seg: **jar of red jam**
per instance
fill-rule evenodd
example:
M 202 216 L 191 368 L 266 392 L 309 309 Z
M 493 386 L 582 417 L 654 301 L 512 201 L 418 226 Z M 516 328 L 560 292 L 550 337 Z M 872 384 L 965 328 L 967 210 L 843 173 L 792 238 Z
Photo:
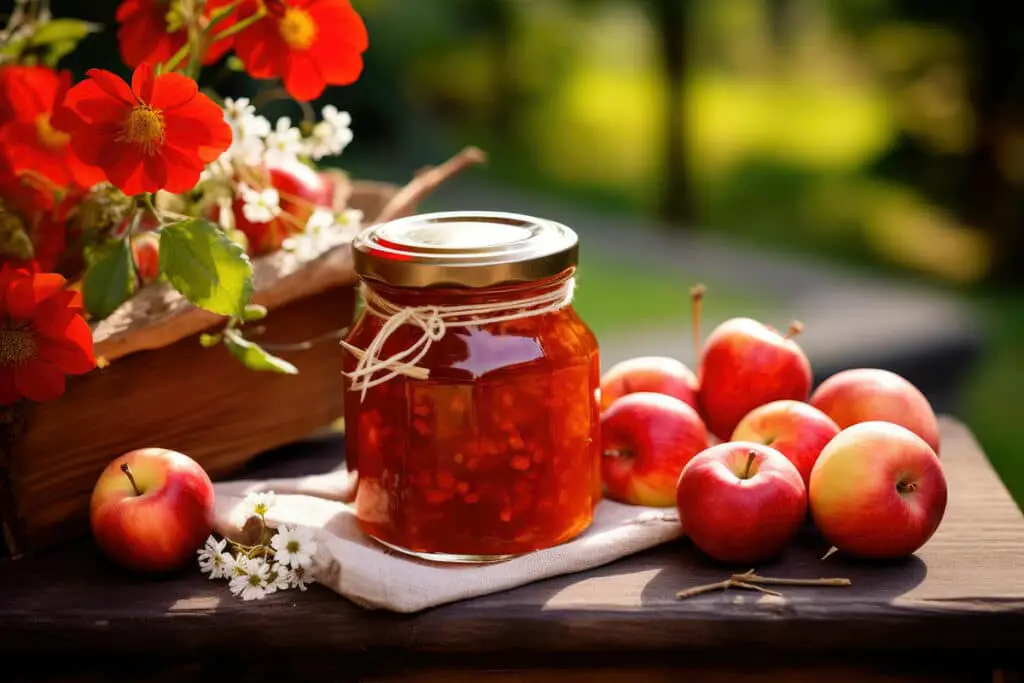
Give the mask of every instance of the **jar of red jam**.
M 449 212 L 414 216 L 367 228 L 353 242 L 354 265 L 361 281 L 363 309 L 345 341 L 345 419 L 348 466 L 357 474 L 355 509 L 362 530 L 385 545 L 422 558 L 452 562 L 497 561 L 567 542 L 589 527 L 600 494 L 599 361 L 597 340 L 572 307 L 578 252 L 577 234 L 562 224 L 527 216 L 493 212 Z

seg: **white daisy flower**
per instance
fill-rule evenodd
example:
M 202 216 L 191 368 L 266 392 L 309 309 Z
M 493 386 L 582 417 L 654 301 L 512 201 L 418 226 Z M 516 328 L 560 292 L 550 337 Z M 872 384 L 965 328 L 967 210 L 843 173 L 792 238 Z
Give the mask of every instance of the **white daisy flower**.
M 232 593 L 246 601 L 262 599 L 267 593 L 269 573 L 269 568 L 266 562 L 261 558 L 240 557 L 236 562 L 236 569 L 234 575 L 230 580 L 229 587 Z
M 317 208 L 312 213 L 307 221 L 305 228 L 305 232 L 312 234 L 318 234 L 322 231 L 332 228 L 336 223 L 334 213 L 328 210 Z
M 238 187 L 243 203 L 242 211 L 245 219 L 253 223 L 268 223 L 281 213 L 279 192 L 274 188 L 270 187 L 260 190 L 256 190 L 243 183 Z
M 224 103 L 225 118 L 228 123 L 233 126 L 245 119 L 255 114 L 255 108 L 250 102 L 249 98 L 240 98 L 236 99 L 230 98 L 225 98 Z
M 283 117 L 278 120 L 274 130 L 266 136 L 266 150 L 264 154 L 264 161 L 269 165 L 285 165 L 295 160 L 303 151 L 303 142 L 300 130 L 291 125 L 291 120 L 287 117 Z
M 278 529 L 276 534 L 271 540 L 270 545 L 275 551 L 274 560 L 283 565 L 295 568 L 309 568 L 312 563 L 312 557 L 316 550 L 316 541 L 312 530 L 305 527 L 293 527 L 283 526 Z
M 211 579 L 228 578 L 235 562 L 230 553 L 225 552 L 226 540 L 222 539 L 218 542 L 211 534 L 206 541 L 205 546 L 197 551 L 200 569 L 202 573 L 209 573 Z
M 279 563 L 275 563 L 270 566 L 267 590 L 267 594 L 282 590 L 287 590 L 293 585 L 293 581 L 292 577 L 293 571 L 287 567 Z
M 313 160 L 318 160 L 326 156 L 339 155 L 352 142 L 353 134 L 350 128 L 351 122 L 351 117 L 348 112 L 339 111 L 334 105 L 327 105 L 322 112 L 322 120 L 315 125 L 310 137 L 307 141 L 307 153 Z
M 243 506 L 253 514 L 261 517 L 266 515 L 273 506 L 277 498 L 272 490 L 265 492 L 257 492 L 249 493 L 243 501 Z
M 314 582 L 311 571 L 301 567 L 300 567 L 290 572 L 290 586 L 293 588 L 297 588 L 301 591 L 306 591 L 309 584 Z

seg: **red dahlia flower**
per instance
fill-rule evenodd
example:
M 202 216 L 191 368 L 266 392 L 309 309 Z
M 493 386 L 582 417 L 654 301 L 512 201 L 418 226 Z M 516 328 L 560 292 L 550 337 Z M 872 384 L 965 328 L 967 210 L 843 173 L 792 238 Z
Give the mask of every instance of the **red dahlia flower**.
M 266 9 L 266 16 L 236 36 L 235 49 L 250 76 L 257 78 L 281 78 L 288 93 L 296 100 L 309 101 L 319 97 L 327 85 L 348 85 L 358 80 L 363 68 L 362 53 L 368 48 L 368 34 L 362 19 L 347 0 L 243 0 L 238 11 L 239 22 L 258 12 L 262 3 Z
M 110 71 L 94 69 L 87 73 L 89 78 L 69 90 L 56 117 L 57 123 L 71 134 L 71 147 L 82 160 L 100 167 L 109 181 L 127 195 L 164 190 L 175 193 L 187 192 L 195 186 L 205 165 L 215 160 L 231 145 L 232 133 L 221 109 L 208 97 L 198 91 L 196 82 L 180 74 L 168 72 L 155 77 L 152 65 L 142 64 L 134 71 L 131 87 Z
M 91 330 L 81 315 L 82 305 L 80 293 L 64 289 L 65 279 L 54 273 L 34 273 L 29 270 L 4 266 L 0 271 L 0 405 L 8 405 L 23 398 L 40 402 L 56 399 L 65 392 L 65 375 L 83 374 L 96 367 Z
M 154 64 L 168 61 L 187 41 L 187 30 L 183 27 L 172 26 L 169 20 L 173 9 L 169 0 L 123 0 L 117 9 L 116 19 L 120 25 L 117 35 L 122 62 L 133 68 L 145 62 Z M 203 61 L 204 66 L 219 60 L 231 48 L 232 40 L 228 38 L 209 46 Z M 235 0 L 207 0 L 202 14 L 208 19 L 217 11 L 231 4 Z M 218 33 L 230 27 L 235 21 L 234 13 L 221 21 L 213 28 L 213 33 Z
M 56 104 L 62 99 L 70 84 L 71 77 L 68 71 L 59 73 L 44 67 L 14 65 L 0 69 L 0 109 L 6 114 L 4 123 L 0 127 L 0 154 L 11 173 L 18 177 L 24 178 L 37 187 L 49 181 L 53 189 L 67 189 L 73 186 L 88 188 L 104 179 L 102 171 L 81 161 L 72 151 L 67 133 L 53 125 L 51 118 Z

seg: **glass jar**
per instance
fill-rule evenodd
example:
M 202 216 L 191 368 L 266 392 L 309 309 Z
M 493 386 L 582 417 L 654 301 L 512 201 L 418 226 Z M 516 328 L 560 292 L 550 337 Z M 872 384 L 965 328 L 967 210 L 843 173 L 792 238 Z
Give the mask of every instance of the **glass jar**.
M 383 544 L 426 559 L 454 562 L 496 561 L 567 542 L 589 527 L 600 492 L 599 354 L 596 338 L 571 306 L 578 249 L 577 235 L 564 225 L 525 216 L 493 212 L 451 213 L 418 215 L 365 229 L 354 241 L 353 256 L 366 304 L 346 339 L 346 456 L 357 477 L 355 508 L 361 529 Z

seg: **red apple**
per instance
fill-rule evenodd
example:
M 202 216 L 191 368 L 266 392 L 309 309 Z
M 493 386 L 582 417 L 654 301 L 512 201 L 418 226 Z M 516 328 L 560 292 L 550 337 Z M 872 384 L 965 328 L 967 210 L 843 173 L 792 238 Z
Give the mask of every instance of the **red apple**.
M 634 358 L 622 361 L 612 366 L 601 379 L 601 402 L 602 410 L 606 410 L 614 401 L 625 395 L 638 392 L 650 392 L 668 395 L 680 399 L 697 410 L 697 378 L 688 367 L 678 360 L 668 357 L 647 356 Z
M 945 512 L 947 500 L 947 485 L 939 458 L 923 439 L 902 426 L 880 421 L 858 423 L 842 431 L 823 450 L 812 472 L 809 491 L 810 509 L 815 522 L 825 539 L 841 551 L 856 556 L 875 558 L 894 558 L 908 556 L 924 545 L 937 529 Z
M 267 223 L 253 223 L 247 220 L 242 209 L 244 202 L 239 198 L 233 203 L 233 211 L 236 228 L 244 233 L 248 239 L 249 248 L 252 255 L 269 253 L 280 249 L 287 238 L 302 232 L 315 207 L 329 207 L 331 203 L 331 184 L 329 179 L 320 175 L 313 169 L 299 162 L 283 165 L 274 165 L 259 174 L 269 179 L 269 186 L 279 190 L 281 214 Z
M 752 442 L 728 442 L 707 449 L 692 459 L 683 470 L 677 484 L 676 501 L 683 530 L 696 546 L 712 558 L 722 562 L 754 564 L 777 556 L 795 537 L 807 515 L 807 494 L 803 481 L 794 464 L 775 448 Z
M 812 384 L 811 366 L 803 351 L 790 336 L 800 330 L 796 323 L 786 336 L 759 322 L 748 318 L 734 318 L 719 325 L 707 339 L 702 351 L 698 372 L 700 411 L 709 430 L 723 441 L 728 440 L 740 420 L 754 408 L 776 400 L 807 400 Z
M 840 430 L 834 421 L 822 412 L 807 403 L 791 400 L 779 400 L 757 407 L 742 419 L 731 436 L 731 441 L 752 441 L 773 447 L 787 457 L 797 467 L 806 487 L 814 464 L 823 448 Z
M 606 497 L 624 503 L 657 507 L 670 507 L 674 504 L 676 483 L 683 468 L 692 457 L 707 447 L 707 431 L 697 412 L 685 402 L 670 396 L 649 392 L 637 392 L 620 397 L 601 416 L 602 452 L 602 476 Z
M 886 370 L 869 368 L 860 368 L 839 372 L 825 380 L 812 394 L 809 402 L 827 414 L 842 428 L 869 421 L 885 421 L 900 425 L 915 433 L 927 442 L 934 452 L 939 454 L 940 442 L 938 421 L 929 401 L 912 383 L 899 375 Z
M 158 280 L 160 274 L 159 265 L 159 236 L 153 232 L 144 232 L 133 237 L 131 241 L 133 256 L 139 276 L 144 285 Z
M 196 551 L 212 531 L 214 506 L 214 490 L 209 476 L 199 464 L 184 454 L 161 448 L 144 448 L 129 452 L 115 459 L 103 470 L 92 493 L 90 513 L 92 531 L 98 545 L 113 561 L 127 568 L 144 572 L 163 572 L 177 569 L 194 560 Z

